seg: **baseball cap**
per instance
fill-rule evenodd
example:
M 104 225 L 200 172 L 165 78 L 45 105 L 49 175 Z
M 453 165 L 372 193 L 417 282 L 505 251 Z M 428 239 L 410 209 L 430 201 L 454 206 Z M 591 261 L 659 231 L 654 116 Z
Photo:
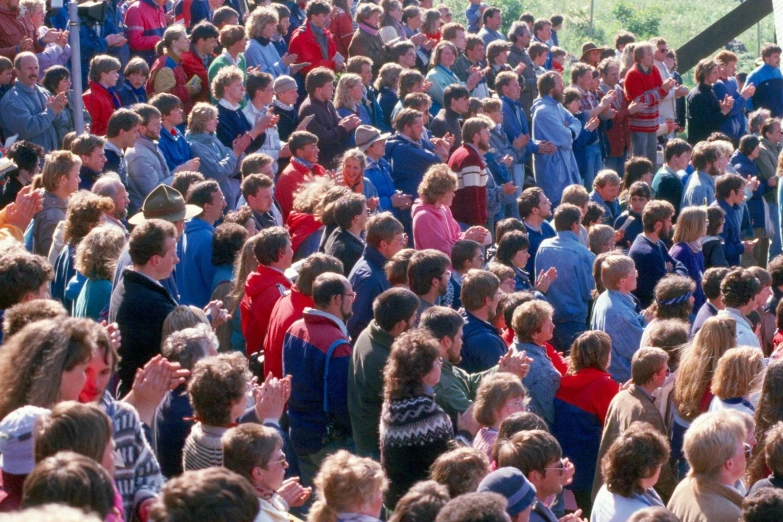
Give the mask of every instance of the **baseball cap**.
M 50 413 L 48 409 L 28 405 L 17 409 L 6 416 L 0 423 L 0 452 L 2 456 L 0 463 L 0 468 L 7 473 L 18 475 L 25 475 L 31 472 L 35 465 L 34 454 L 34 439 L 33 432 L 36 421 L 42 415 Z

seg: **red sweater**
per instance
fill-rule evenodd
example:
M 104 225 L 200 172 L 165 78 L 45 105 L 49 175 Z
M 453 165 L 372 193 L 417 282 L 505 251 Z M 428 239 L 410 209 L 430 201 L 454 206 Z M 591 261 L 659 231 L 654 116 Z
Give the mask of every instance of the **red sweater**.
M 666 96 L 667 91 L 662 88 L 663 81 L 657 68 L 653 65 L 646 74 L 637 63 L 627 72 L 624 82 L 625 95 L 629 102 L 636 101 L 647 104 L 646 108 L 629 117 L 629 127 L 631 132 L 657 132 L 659 124 L 659 114 L 658 107 L 662 98 Z
M 277 181 L 275 191 L 275 196 L 281 208 L 284 220 L 287 220 L 288 216 L 293 209 L 294 194 L 306 180 L 307 176 L 319 176 L 326 175 L 326 171 L 321 165 L 315 164 L 312 170 L 308 169 L 305 165 L 293 159 L 283 171 L 280 175 Z
M 331 22 L 329 26 L 329 30 L 332 34 L 336 49 L 343 57 L 349 57 L 348 49 L 354 34 L 353 20 L 350 14 L 345 12 L 341 9 L 337 7 L 337 12 L 331 16 Z
M 240 303 L 242 330 L 246 340 L 246 352 L 248 357 L 262 348 L 268 327 L 271 314 L 276 303 L 292 285 L 291 281 L 280 271 L 264 265 L 259 265 L 256 271 L 250 274 L 245 285 L 245 295 Z
M 304 308 L 312 308 L 314 304 L 312 298 L 301 293 L 298 288 L 294 287 L 277 301 L 272 311 L 266 337 L 264 341 L 264 373 L 272 373 L 274 377 L 282 378 L 282 348 L 286 333 L 292 324 L 303 317 Z
M 448 163 L 449 169 L 457 175 L 458 185 L 451 207 L 452 215 L 456 221 L 473 226 L 482 226 L 486 223 L 488 215 L 486 190 L 487 176 L 486 165 L 478 151 L 470 145 L 463 144 L 452 153 Z

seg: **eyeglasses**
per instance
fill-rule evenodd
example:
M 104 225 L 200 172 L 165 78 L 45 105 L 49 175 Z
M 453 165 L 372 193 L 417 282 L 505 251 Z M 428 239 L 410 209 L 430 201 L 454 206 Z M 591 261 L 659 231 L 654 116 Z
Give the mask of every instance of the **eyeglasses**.
M 744 443 L 744 454 L 747 461 L 751 458 L 752 452 L 753 449 L 751 445 L 747 443 Z
M 353 298 L 351 299 L 355 299 L 357 295 L 357 293 L 355 292 L 348 292 L 350 293 L 346 293 L 342 294 L 343 296 Z
M 545 471 L 552 470 L 558 471 L 561 476 L 566 469 L 566 465 L 563 459 L 560 459 L 559 464 L 559 466 L 552 466 L 544 468 Z
M 287 458 L 286 460 L 285 454 L 278 459 L 273 461 L 269 461 L 268 466 L 269 466 L 277 464 L 283 465 L 287 463 Z

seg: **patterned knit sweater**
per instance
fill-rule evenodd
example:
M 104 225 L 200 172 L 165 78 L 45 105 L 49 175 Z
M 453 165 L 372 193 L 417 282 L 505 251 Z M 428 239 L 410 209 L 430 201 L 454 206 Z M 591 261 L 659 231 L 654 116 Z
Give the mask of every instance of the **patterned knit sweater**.
M 229 429 L 225 427 L 221 427 L 209 426 L 198 422 L 192 427 L 183 449 L 183 471 L 198 470 L 215 466 L 222 466 L 223 462 L 222 445 L 221 441 L 222 435 Z
M 450 417 L 435 403 L 433 395 L 423 395 L 414 397 L 383 402 L 380 430 L 381 446 L 381 461 L 390 483 L 385 503 L 388 508 L 393 509 L 399 499 L 416 482 L 427 479 L 431 465 L 439 455 L 447 451 L 454 432 Z

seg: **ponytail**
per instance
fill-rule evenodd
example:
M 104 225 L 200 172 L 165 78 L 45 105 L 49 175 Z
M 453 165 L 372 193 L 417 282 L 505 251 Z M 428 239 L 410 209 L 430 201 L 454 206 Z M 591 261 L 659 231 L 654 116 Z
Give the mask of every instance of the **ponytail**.
M 161 39 L 156 43 L 155 47 L 155 51 L 157 55 L 162 56 L 164 53 L 165 45 L 163 39 Z

